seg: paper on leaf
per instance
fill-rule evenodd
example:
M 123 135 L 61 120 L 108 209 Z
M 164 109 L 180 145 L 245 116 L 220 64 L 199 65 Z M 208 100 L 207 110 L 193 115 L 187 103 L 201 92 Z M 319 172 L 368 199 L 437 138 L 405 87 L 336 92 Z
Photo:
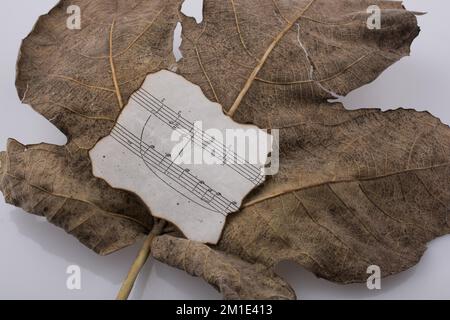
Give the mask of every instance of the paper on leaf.
M 171 72 L 163 70 L 157 73 L 149 75 L 140 89 L 133 94 L 128 104 L 123 110 L 110 134 L 98 142 L 90 153 L 94 175 L 104 179 L 113 187 L 128 190 L 137 194 L 147 205 L 154 216 L 165 219 L 175 224 L 189 239 L 206 243 L 218 243 L 227 215 L 238 210 L 244 197 L 254 188 L 265 180 L 263 169 L 272 145 L 271 136 L 254 126 L 238 124 L 222 112 L 222 106 L 207 99 L 199 88 L 182 77 Z

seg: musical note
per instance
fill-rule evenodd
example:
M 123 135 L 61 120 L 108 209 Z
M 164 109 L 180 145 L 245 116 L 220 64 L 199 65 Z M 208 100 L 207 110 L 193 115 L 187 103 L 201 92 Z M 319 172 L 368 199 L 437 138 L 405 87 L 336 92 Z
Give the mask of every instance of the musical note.
M 207 203 L 211 203 L 219 194 L 212 189 L 209 189 L 202 195 L 201 199 Z
M 172 160 L 171 162 L 171 154 L 168 153 L 167 152 L 159 163 L 159 166 L 164 169 L 163 170 L 164 173 L 168 173 L 167 172 L 172 166 L 174 164 Z
M 183 169 L 181 173 L 178 177 L 178 178 L 182 178 L 185 174 L 189 174 L 190 172 L 190 170 L 188 169 L 184 169 L 184 171 Z
M 199 186 L 204 185 L 205 183 L 204 181 L 201 181 L 197 182 L 197 183 L 192 190 L 192 192 L 195 192 Z
M 179 111 L 176 116 L 175 120 L 170 120 L 169 123 L 174 130 L 178 128 L 180 125 L 180 123 L 179 123 L 182 113 L 183 112 Z
M 151 145 L 146 149 L 145 154 L 149 154 L 147 153 L 151 150 L 154 150 L 155 148 L 155 146 L 153 145 Z

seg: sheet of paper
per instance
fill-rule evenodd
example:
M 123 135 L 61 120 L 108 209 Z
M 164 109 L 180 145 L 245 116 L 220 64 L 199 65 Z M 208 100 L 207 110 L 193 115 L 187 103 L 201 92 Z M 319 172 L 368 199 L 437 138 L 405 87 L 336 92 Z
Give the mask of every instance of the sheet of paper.
M 164 70 L 157 73 L 148 75 L 141 88 L 133 94 L 127 106 L 125 106 L 110 135 L 99 141 L 90 153 L 94 175 L 105 180 L 113 187 L 128 190 L 138 195 L 150 209 L 153 215 L 174 223 L 189 239 L 202 242 L 215 244 L 219 240 L 227 215 L 239 210 L 243 199 L 249 192 L 265 180 L 263 168 L 271 149 L 271 136 L 254 126 L 238 124 L 224 114 L 220 105 L 212 102 L 205 97 L 200 88 L 177 74 Z

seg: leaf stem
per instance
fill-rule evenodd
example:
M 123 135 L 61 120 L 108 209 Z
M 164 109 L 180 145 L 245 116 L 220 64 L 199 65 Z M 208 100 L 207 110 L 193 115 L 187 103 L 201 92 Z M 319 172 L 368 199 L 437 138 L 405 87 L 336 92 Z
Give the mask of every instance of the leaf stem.
M 133 288 L 135 282 L 142 268 L 150 255 L 152 243 L 155 237 L 161 234 L 166 223 L 166 220 L 159 220 L 154 222 L 155 223 L 151 231 L 145 241 L 138 254 L 129 271 L 127 276 L 122 284 L 121 288 L 116 298 L 118 300 L 127 300 Z

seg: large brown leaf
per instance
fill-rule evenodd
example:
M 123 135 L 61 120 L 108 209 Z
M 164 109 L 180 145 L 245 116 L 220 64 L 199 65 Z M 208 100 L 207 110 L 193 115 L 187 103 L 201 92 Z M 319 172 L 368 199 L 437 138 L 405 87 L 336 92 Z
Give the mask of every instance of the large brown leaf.
M 211 100 L 218 100 L 237 121 L 254 123 L 264 128 L 281 129 L 281 172 L 248 198 L 245 209 L 231 217 L 221 241 L 214 251 L 195 243 L 188 253 L 184 248 L 188 241 L 163 237 L 155 243 L 155 256 L 164 262 L 179 267 L 183 261 L 192 266 L 190 273 L 201 276 L 224 292 L 227 298 L 292 297 L 281 280 L 269 272 L 263 272 L 262 264 L 269 268 L 283 260 L 294 260 L 321 276 L 339 282 L 363 281 L 369 264 L 380 264 L 384 275 L 400 272 L 418 261 L 428 241 L 449 231 L 447 220 L 450 191 L 448 169 L 450 130 L 430 115 L 409 110 L 400 110 L 384 113 L 378 110 L 347 111 L 341 105 L 326 102 L 336 93 L 343 95 L 377 77 L 385 68 L 409 53 L 410 43 L 418 33 L 415 15 L 403 9 L 399 2 L 384 1 L 276 0 L 205 0 L 204 24 L 198 25 L 191 19 L 183 18 L 183 58 L 177 71 L 201 87 Z M 92 176 L 86 151 L 110 130 L 122 106 L 148 73 L 173 66 L 171 42 L 179 5 L 178 1 L 63 1 L 46 16 L 40 18 L 34 30 L 24 42 L 19 60 L 17 84 L 19 96 L 68 135 L 69 144 L 65 147 L 43 145 L 26 147 L 11 141 L 7 153 L 1 153 L 1 188 L 8 201 L 34 213 L 59 218 L 53 220 L 98 252 L 107 253 L 131 243 L 151 225 L 151 219 L 141 202 L 129 193 L 114 190 Z M 84 13 L 82 31 L 66 30 L 66 7 L 77 3 Z M 366 8 L 375 3 L 382 8 L 382 30 L 368 30 Z M 241 277 L 275 284 L 266 286 L 234 285 Z M 216 260 L 211 262 L 212 269 L 204 269 L 204 256 L 211 251 Z M 214 278 L 221 266 L 239 271 L 219 273 L 223 278 Z M 52 168 L 36 166 L 48 158 Z M 68 199 L 63 213 L 58 211 L 63 198 Z M 114 231 L 114 236 L 108 236 L 106 224 Z M 80 211 L 80 204 L 90 214 Z M 116 214 L 106 217 L 104 211 Z

